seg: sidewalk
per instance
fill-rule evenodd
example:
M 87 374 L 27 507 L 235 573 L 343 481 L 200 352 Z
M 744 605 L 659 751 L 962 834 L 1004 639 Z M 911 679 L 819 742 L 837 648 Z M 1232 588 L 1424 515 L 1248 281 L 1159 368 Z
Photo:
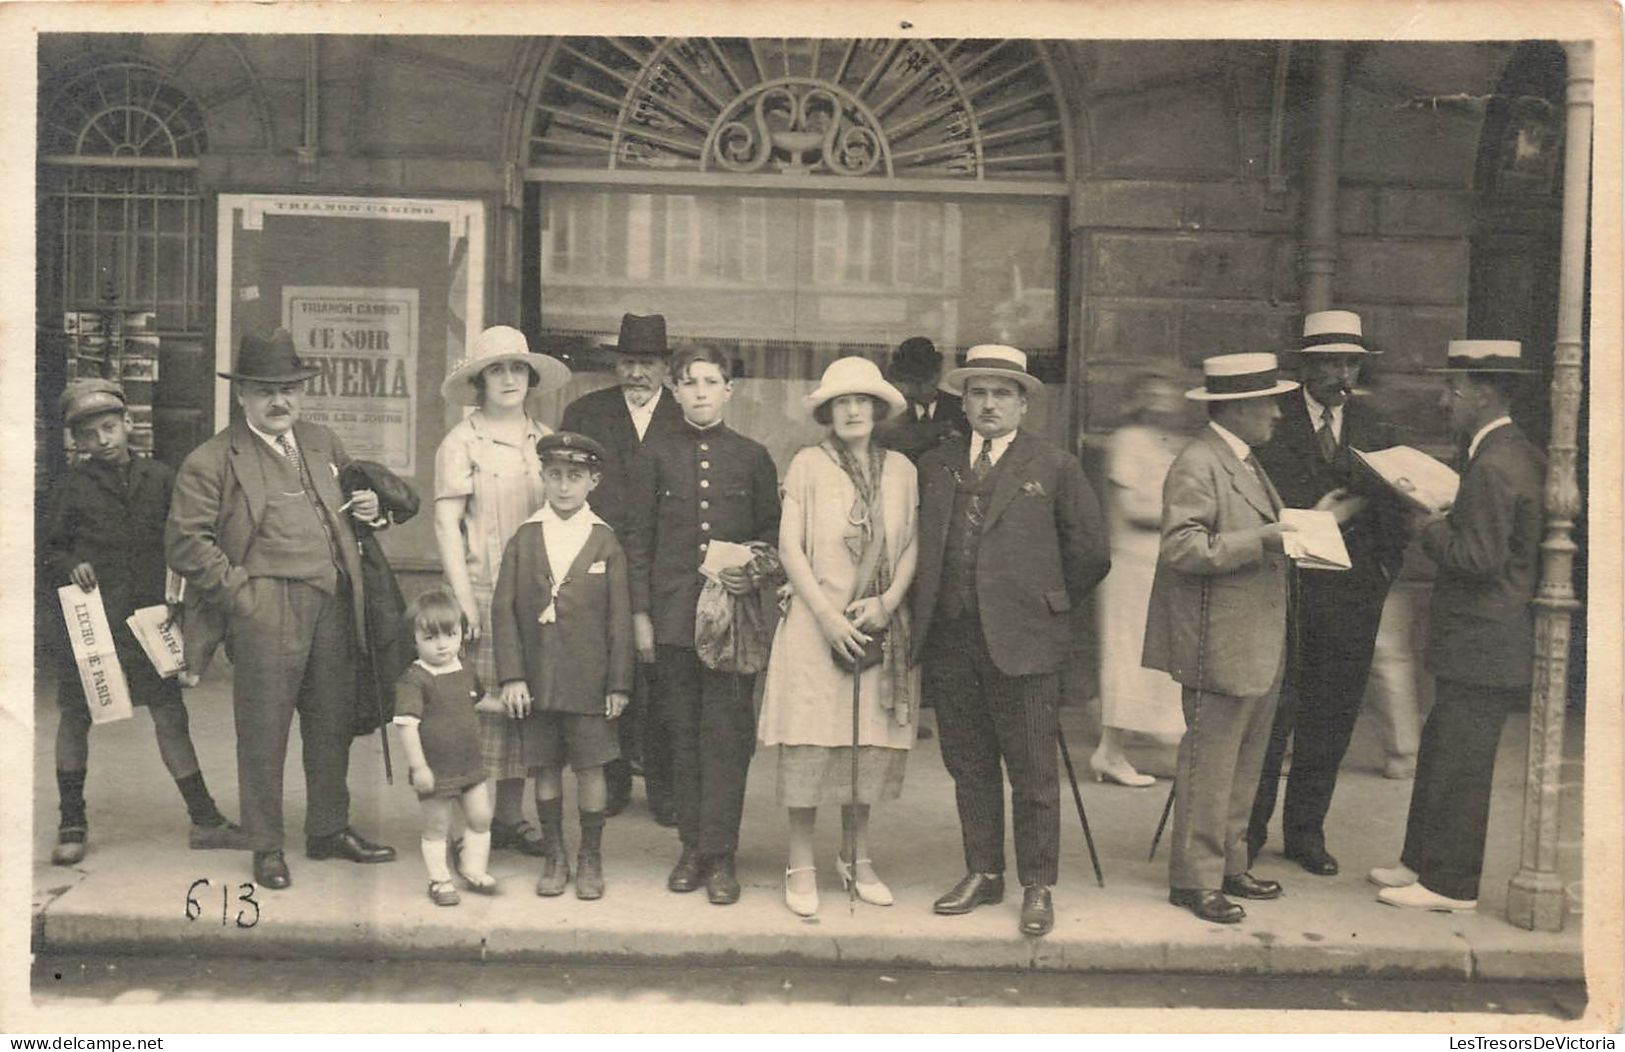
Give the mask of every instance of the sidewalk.
M 1570 881 L 1570 919 L 1564 933 L 1526 933 L 1504 921 L 1505 887 L 1517 864 L 1527 719 L 1517 714 L 1508 723 L 1498 764 L 1480 910 L 1472 915 L 1419 914 L 1378 905 L 1363 873 L 1397 856 L 1411 783 L 1383 779 L 1374 739 L 1362 722 L 1327 825 L 1344 873 L 1334 878 L 1311 877 L 1268 846 L 1254 872 L 1286 883 L 1287 895 L 1277 902 L 1249 903 L 1246 921 L 1230 928 L 1203 923 L 1166 903 L 1166 844 L 1152 863 L 1145 856 L 1169 783 L 1140 791 L 1086 782 L 1081 787 L 1108 885 L 1096 887 L 1068 787 L 1062 780 L 1063 847 L 1055 932 L 1040 940 L 1017 934 L 1018 893 L 963 918 L 934 917 L 929 903 L 963 873 L 958 825 L 936 738 L 917 743 L 901 800 L 876 810 L 874 854 L 898 901 L 892 908 L 849 907 L 832 870 L 840 827 L 834 807 L 819 817 L 820 915 L 800 921 L 782 905 L 785 822 L 772 800 L 772 755 L 758 755 L 752 774 L 737 864 L 745 895 L 735 907 L 712 907 L 701 892 L 680 897 L 663 889 L 678 851 L 675 833 L 651 822 L 638 783 L 632 804 L 605 832 L 607 896 L 596 904 L 534 895 L 535 862 L 507 851 L 492 858 L 502 893 L 492 899 L 465 893 L 459 908 L 436 908 L 426 898 L 415 799 L 397 765 L 397 785 L 385 786 L 377 736 L 355 743 L 350 778 L 354 826 L 400 851 L 398 862 L 377 866 L 308 861 L 302 853 L 303 781 L 295 732 L 286 777 L 290 890 L 253 892 L 261 910 L 257 926 L 239 929 L 230 919 L 253 908 L 233 901 L 222 925 L 222 891 L 234 900 L 251 874 L 247 854 L 187 851 L 185 811 L 160 761 L 147 715 L 93 731 L 90 787 L 91 852 L 77 868 L 49 865 L 57 818 L 52 749 L 56 719 L 53 685 L 42 682 L 36 707 L 33 916 L 35 949 L 60 954 L 119 952 L 265 957 L 403 958 L 837 964 L 1225 974 L 1347 974 L 1540 980 L 1581 978 L 1580 801 L 1582 725 L 1571 719 L 1564 768 L 1562 866 Z M 200 759 L 223 812 L 237 815 L 229 684 L 220 666 L 188 698 Z M 1073 760 L 1082 770 L 1092 747 L 1081 711 L 1064 710 Z M 201 918 L 184 917 L 187 890 L 200 878 Z

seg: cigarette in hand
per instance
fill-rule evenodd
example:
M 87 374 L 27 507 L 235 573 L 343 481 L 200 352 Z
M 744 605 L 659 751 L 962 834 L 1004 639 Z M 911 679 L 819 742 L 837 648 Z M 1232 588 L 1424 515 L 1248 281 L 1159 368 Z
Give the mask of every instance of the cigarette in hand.
M 349 510 L 354 503 L 355 499 L 353 496 L 352 498 L 346 501 L 337 509 L 341 513 Z

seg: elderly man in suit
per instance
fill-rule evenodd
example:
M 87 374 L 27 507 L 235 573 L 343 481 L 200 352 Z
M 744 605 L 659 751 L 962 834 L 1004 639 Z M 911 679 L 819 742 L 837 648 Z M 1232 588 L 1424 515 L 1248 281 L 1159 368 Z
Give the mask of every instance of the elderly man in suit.
M 1187 730 L 1179 748 L 1170 870 L 1170 902 L 1214 923 L 1239 923 L 1245 910 L 1225 896 L 1262 900 L 1281 896 L 1281 884 L 1252 877 L 1244 835 L 1286 661 L 1290 582 L 1280 519 L 1281 497 L 1251 451 L 1268 442 L 1282 412 L 1275 396 L 1296 389 L 1297 383 L 1279 379 L 1274 354 L 1248 353 L 1214 356 L 1204 360 L 1204 387 L 1187 392 L 1187 398 L 1209 404 L 1209 423 L 1176 458 L 1164 483 L 1161 544 L 1150 597 L 1142 664 L 1167 672 L 1182 685 L 1182 703 Z M 1335 491 L 1316 506 L 1343 518 L 1359 507 Z
M 914 588 L 915 660 L 923 665 L 925 692 L 936 701 L 944 762 L 954 781 L 967 874 L 934 904 L 936 913 L 953 915 L 1001 901 L 1004 893 L 1004 802 L 1001 760 L 1010 782 L 1018 875 L 1024 889 L 1019 930 L 1041 936 L 1053 928 L 1052 886 L 1058 877 L 1059 795 L 1056 761 L 1060 670 L 1074 646 L 1073 615 L 1109 568 L 1109 541 L 1096 499 L 1075 458 L 1019 429 L 1031 395 L 1043 387 L 1018 348 L 986 345 L 970 348 L 965 365 L 948 373 L 947 386 L 960 391 L 973 436 L 954 438 L 920 460 L 919 564 Z
M 627 313 L 622 318 L 617 342 L 611 348 L 617 385 L 583 395 L 565 408 L 560 428 L 593 437 L 605 450 L 601 481 L 591 497 L 592 509 L 624 540 L 628 531 L 628 481 L 632 459 L 645 444 L 660 442 L 682 429 L 682 413 L 667 386 L 670 354 L 665 317 L 657 314 L 644 316 Z M 639 664 L 632 701 L 617 723 L 622 758 L 605 766 L 609 792 L 608 815 L 618 814 L 629 802 L 632 776 L 630 757 L 641 761 L 649 807 L 657 824 L 670 827 L 677 824 L 671 792 L 671 760 L 667 730 L 662 726 L 653 697 L 657 688 L 653 664 Z
M 1408 538 L 1401 511 L 1393 500 L 1378 496 L 1341 527 L 1352 566 L 1344 572 L 1308 571 L 1298 575 L 1292 652 L 1255 797 L 1246 840 L 1254 858 L 1265 843 L 1276 801 L 1287 742 L 1291 739 L 1292 757 L 1282 816 L 1284 854 L 1314 875 L 1330 876 L 1338 873 L 1338 861 L 1326 849 L 1324 824 L 1365 691 L 1385 599 L 1402 563 Z M 1308 314 L 1298 358 L 1302 389 L 1280 398 L 1282 415 L 1273 437 L 1256 451 L 1258 460 L 1289 507 L 1310 507 L 1328 492 L 1347 487 L 1355 470 L 1353 450 L 1374 451 L 1394 445 L 1391 431 L 1365 403 L 1350 398 L 1361 366 L 1372 353 L 1365 345 L 1359 316 L 1351 311 L 1329 310 Z
M 1454 432 L 1468 443 L 1465 468 L 1453 507 L 1420 527 L 1421 550 L 1437 564 L 1427 662 L 1435 676 L 1435 703 L 1424 727 L 1400 864 L 1371 871 L 1370 880 L 1382 887 L 1377 899 L 1393 906 L 1441 911 L 1475 910 L 1483 857 L 1496 752 L 1508 710 L 1528 695 L 1533 670 L 1533 598 L 1537 581 L 1543 513 L 1544 458 L 1511 419 L 1508 408 L 1526 369 L 1517 341 L 1469 340 L 1450 342 L 1445 369 L 1448 379 L 1440 402 Z
M 270 889 L 286 888 L 292 883 L 283 852 L 283 768 L 292 717 L 299 712 L 306 788 L 306 857 L 370 863 L 393 860 L 394 849 L 369 842 L 350 828 L 347 775 L 355 699 L 357 649 L 365 646 L 361 564 L 351 519 L 372 524 L 380 519 L 378 498 L 372 490 L 356 490 L 346 502 L 338 480 L 349 460 L 335 433 L 298 419 L 304 382 L 319 371 L 299 360 L 289 333 L 279 330 L 268 338 L 245 336 L 234 371 L 218 374 L 233 381 L 243 416 L 193 450 L 180 467 L 165 532 L 166 561 L 187 580 L 190 606 L 201 603 L 209 618 L 187 621 L 188 634 L 204 623 L 221 624 L 234 666 L 233 689 L 241 823 L 256 882 Z M 188 650 L 196 655 L 209 641 L 193 640 Z

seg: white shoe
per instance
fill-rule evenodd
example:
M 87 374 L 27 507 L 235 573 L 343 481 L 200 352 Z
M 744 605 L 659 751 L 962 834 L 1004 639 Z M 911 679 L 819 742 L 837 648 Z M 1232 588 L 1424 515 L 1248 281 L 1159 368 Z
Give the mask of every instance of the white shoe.
M 1375 868 L 1369 871 L 1368 879 L 1371 883 L 1384 888 L 1395 888 L 1408 886 L 1416 883 L 1419 878 L 1418 874 L 1402 863 L 1393 867 L 1385 868 Z
M 1387 887 L 1378 892 L 1378 901 L 1398 907 L 1430 910 L 1440 912 L 1473 911 L 1477 908 L 1477 900 L 1464 900 L 1449 898 L 1427 889 L 1418 882 L 1400 887 Z
M 844 890 L 855 885 L 857 896 L 861 901 L 878 906 L 891 906 L 894 902 L 894 897 L 888 886 L 879 880 L 869 881 L 858 879 L 854 875 L 856 865 L 867 863 L 872 867 L 872 860 L 865 858 L 857 859 L 856 863 L 848 864 L 838 853 L 836 861 L 838 873 L 841 879 Z
M 1093 779 L 1098 783 L 1111 782 L 1125 787 L 1142 788 L 1154 785 L 1157 779 L 1153 776 L 1139 772 L 1125 759 L 1119 759 L 1109 763 L 1101 761 L 1098 753 L 1090 755 L 1089 766 Z
M 801 872 L 815 872 L 815 867 L 802 867 L 788 868 L 785 872 L 785 885 L 784 894 L 786 906 L 794 913 L 802 917 L 814 917 L 819 909 L 819 898 L 815 884 L 813 891 L 806 893 L 799 893 L 792 890 L 790 882 L 792 875 Z

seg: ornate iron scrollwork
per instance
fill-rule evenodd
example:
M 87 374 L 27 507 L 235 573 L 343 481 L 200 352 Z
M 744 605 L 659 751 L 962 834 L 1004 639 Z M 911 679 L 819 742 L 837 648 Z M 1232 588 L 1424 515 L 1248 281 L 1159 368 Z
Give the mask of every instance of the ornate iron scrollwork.
M 889 154 L 876 122 L 858 99 L 826 84 L 808 80 L 784 79 L 769 82 L 739 97 L 714 123 L 701 164 L 740 173 L 757 172 L 774 166 L 786 175 L 820 171 L 849 176 L 865 176 L 883 164 L 890 175 Z

